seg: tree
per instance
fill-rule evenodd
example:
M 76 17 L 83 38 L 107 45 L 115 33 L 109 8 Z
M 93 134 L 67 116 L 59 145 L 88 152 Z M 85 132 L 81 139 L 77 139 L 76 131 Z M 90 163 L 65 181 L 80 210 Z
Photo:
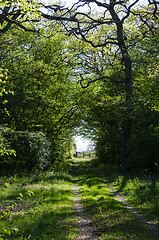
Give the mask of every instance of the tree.
M 157 150 L 159 137 L 158 132 L 158 96 L 158 30 L 154 36 L 148 33 L 144 39 L 143 35 L 147 29 L 143 29 L 143 25 L 139 26 L 135 24 L 138 17 L 134 14 L 127 23 L 129 27 L 129 32 L 127 32 L 127 43 L 133 43 L 133 48 L 130 44 L 129 53 L 132 59 L 133 81 L 133 89 L 134 93 L 132 98 L 133 104 L 133 111 L 131 115 L 131 118 L 133 122 L 131 136 L 131 145 L 132 167 L 154 169 L 156 163 L 157 165 L 158 154 Z M 116 135 L 112 132 L 114 126 L 117 134 L 119 128 L 121 127 L 121 122 L 123 115 L 123 109 L 121 99 L 119 96 L 125 96 L 123 89 L 123 71 L 121 71 L 121 67 L 120 56 L 116 56 L 116 59 L 111 58 L 111 54 L 106 50 L 105 51 L 97 49 L 93 51 L 93 48 L 83 48 L 83 55 L 88 58 L 81 60 L 81 65 L 86 72 L 85 75 L 90 82 L 84 81 L 83 75 L 81 84 L 84 89 L 91 86 L 90 83 L 95 83 L 97 79 L 102 80 L 101 75 L 107 74 L 108 78 L 104 80 L 103 86 L 98 84 L 99 88 L 97 92 L 96 92 L 91 89 L 92 92 L 91 101 L 88 96 L 85 104 L 87 104 L 87 118 L 85 118 L 85 125 L 89 126 L 89 130 L 94 129 L 94 134 L 98 137 L 99 141 L 97 140 L 98 152 L 102 153 L 102 159 L 104 159 L 103 152 L 109 162 L 111 158 L 115 152 L 114 149 L 109 157 L 107 157 L 110 148 L 115 146 L 113 143 L 113 137 Z M 118 111 L 117 115 L 115 108 L 113 108 L 113 103 L 116 103 L 116 96 L 118 96 L 118 105 L 116 104 Z M 110 120 L 113 120 L 113 126 L 109 125 Z M 104 70 L 102 64 L 105 60 L 105 68 Z M 119 149 L 118 147 L 116 157 L 118 157 Z M 154 30 L 158 23 L 155 21 Z M 102 87 L 104 87 L 106 91 L 101 91 Z M 135 40 L 133 39 L 135 35 L 137 36 Z M 94 81 L 90 79 L 94 77 Z M 114 124 L 118 123 L 118 127 Z M 99 37 L 96 34 L 96 39 Z M 111 106 L 108 109 L 107 105 Z M 116 142 L 118 141 L 116 137 Z
M 7 70 L 8 76 L 6 83 L 6 90 L 12 91 L 14 94 L 5 94 L 0 97 L 1 102 L 6 99 L 7 101 L 4 108 L 2 104 L 3 109 L 7 108 L 8 114 L 4 110 L 0 114 L 0 124 L 14 129 L 12 136 L 8 134 L 5 136 L 12 137 L 11 141 L 17 139 L 22 142 L 26 141 L 26 146 L 24 148 L 31 145 L 27 145 L 27 138 L 28 142 L 32 141 L 32 147 L 38 140 L 38 136 L 46 140 L 42 136 L 43 132 L 52 143 L 52 162 L 58 158 L 62 159 L 69 148 L 74 124 L 74 115 L 77 110 L 73 101 L 74 89 L 76 84 L 72 80 L 72 72 L 70 67 L 73 63 L 72 57 L 74 53 L 72 52 L 70 39 L 65 36 L 62 32 L 57 33 L 55 27 L 53 31 L 48 28 L 43 30 L 43 34 L 47 32 L 47 37 L 41 37 L 29 32 L 20 31 L 15 28 L 8 30 L 7 34 L 1 35 L 1 39 L 4 43 L 1 49 L 1 65 Z
M 135 1 L 124 0 L 120 1 L 116 0 L 99 1 L 95 0 L 78 0 L 70 9 L 59 5 L 40 5 L 44 8 L 53 12 L 49 14 L 40 11 L 43 18 L 53 21 L 60 21 L 69 35 L 74 35 L 81 38 L 81 39 L 95 48 L 105 48 L 110 49 L 114 54 L 114 59 L 117 56 L 121 63 L 122 79 L 125 83 L 125 118 L 123 122 L 123 144 L 122 153 L 123 169 L 128 170 L 130 167 L 130 134 L 132 122 L 133 100 L 133 88 L 132 59 L 130 53 L 130 48 L 136 45 L 136 39 L 144 39 L 146 35 L 154 36 L 157 30 L 156 25 L 158 21 L 158 2 L 154 0 L 149 0 L 146 6 L 139 6 L 142 0 L 133 0 Z M 134 23 L 142 30 L 140 35 L 136 34 L 133 35 L 134 39 L 127 40 L 127 35 L 130 35 L 129 28 L 127 23 L 132 16 L 136 16 Z M 22 13 L 21 12 L 15 22 L 5 17 L 5 20 L 24 28 L 23 26 L 20 26 L 21 22 L 20 17 Z M 110 79 L 110 75 L 103 75 L 102 77 L 89 81 L 86 86 L 89 86 L 91 82 L 95 82 L 97 80 Z M 98 13 L 94 14 L 93 6 L 97 6 L 100 10 Z M 13 9 L 9 8 L 11 19 L 15 13 Z M 88 11 L 85 12 L 81 10 L 83 6 L 87 6 Z M 95 34 L 100 31 L 100 38 L 96 38 Z M 83 78 L 81 80 L 81 87 L 82 85 Z M 121 74 L 119 74 L 119 78 L 121 79 Z
M 41 38 L 29 33 L 17 31 L 17 35 L 15 38 L 12 34 L 12 45 L 5 45 L 1 52 L 1 62 L 4 68 L 8 69 L 8 87 L 14 91 L 14 95 L 9 96 L 8 106 L 10 113 L 10 118 L 7 117 L 8 124 L 15 126 L 17 130 L 24 130 L 28 129 L 32 130 L 37 125 L 41 126 L 42 130 L 51 134 L 55 129 L 54 123 L 57 131 L 59 124 L 61 127 L 60 119 L 65 122 L 67 114 L 71 115 L 72 110 L 72 103 L 68 104 L 71 96 L 64 94 L 69 91 L 70 91 L 73 86 L 70 81 L 71 72 L 68 67 L 68 64 L 71 64 L 71 56 L 66 55 L 67 47 L 65 43 L 65 36 L 62 34 L 58 34 L 51 38 L 51 34 L 54 35 L 54 32 L 51 33 L 49 38 Z M 70 114 L 67 112 L 70 111 Z M 4 119 L 5 123 L 6 119 Z
M 83 40 L 91 45 L 95 48 L 103 47 L 112 48 L 114 53 L 115 58 L 117 52 L 120 56 L 121 64 L 122 69 L 123 67 L 125 86 L 125 94 L 126 92 L 125 101 L 125 119 L 123 123 L 123 146 L 122 150 L 123 168 L 126 170 L 130 168 L 130 135 L 132 120 L 131 121 L 133 106 L 132 107 L 133 90 L 132 63 L 132 61 L 129 50 L 131 42 L 127 41 L 126 33 L 128 32 L 128 26 L 126 23 L 132 14 L 137 15 L 141 25 L 144 24 L 146 27 L 146 32 L 150 34 L 154 34 L 156 29 L 154 25 L 158 18 L 157 15 L 157 1 L 149 1 L 149 6 L 151 6 L 151 10 L 144 8 L 139 11 L 135 8 L 140 1 L 141 0 L 131 1 L 118 1 L 114 0 L 106 1 L 100 1 L 88 0 L 86 1 L 82 0 L 74 4 L 70 11 L 67 9 L 60 19 L 66 21 L 66 16 L 69 16 L 66 23 L 63 23 L 67 32 L 76 36 L 80 36 L 82 40 Z M 101 9 L 98 14 L 95 15 L 92 9 L 92 5 L 90 4 L 94 4 Z M 87 13 L 77 10 L 82 6 L 87 6 L 89 7 L 89 11 Z M 55 20 L 55 16 L 43 14 L 44 17 L 51 20 Z M 101 34 L 100 38 L 93 38 L 93 37 L 99 30 Z M 146 24 L 146 20 L 150 16 L 152 19 L 151 24 Z M 108 76 L 103 76 L 97 80 L 111 78 Z M 73 27 L 68 24 L 68 21 L 74 21 Z M 94 79 L 87 84 L 88 87 L 91 82 L 94 82 Z M 103 30 L 103 26 L 106 28 Z

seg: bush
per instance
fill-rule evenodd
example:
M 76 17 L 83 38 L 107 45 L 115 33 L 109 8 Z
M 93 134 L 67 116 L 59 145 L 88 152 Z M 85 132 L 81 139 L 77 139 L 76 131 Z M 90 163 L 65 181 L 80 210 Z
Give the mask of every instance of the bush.
M 159 153 L 158 149 L 159 141 L 159 128 L 158 123 L 159 113 L 150 109 L 149 108 L 142 105 L 142 109 L 138 107 L 135 112 L 134 116 L 132 129 L 131 144 L 131 149 L 132 167 L 135 169 L 148 171 L 150 175 L 151 174 L 156 173 L 159 165 Z
M 120 165 L 121 164 L 121 160 L 122 142 L 122 135 L 120 130 L 115 126 L 111 126 L 107 132 L 103 128 L 98 138 L 96 141 L 96 155 L 98 159 L 102 162 L 106 164 L 112 164 L 112 165 L 116 164 Z
M 50 154 L 51 152 L 50 147 L 51 145 L 47 138 L 45 134 L 41 132 L 16 131 L 8 128 L 1 128 L 1 134 L 6 144 L 9 148 L 14 150 L 16 152 L 16 156 L 4 154 L 1 156 L 1 160 L 0 162 L 3 167 L 5 169 L 9 167 L 10 168 L 15 171 L 23 170 L 32 171 L 36 169 L 42 170 L 49 166 L 50 160 Z

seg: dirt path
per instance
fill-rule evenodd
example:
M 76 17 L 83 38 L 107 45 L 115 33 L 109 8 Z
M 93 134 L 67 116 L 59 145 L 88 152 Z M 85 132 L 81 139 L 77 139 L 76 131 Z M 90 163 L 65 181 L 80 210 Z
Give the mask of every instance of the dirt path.
M 91 221 L 87 216 L 83 209 L 81 202 L 81 198 L 79 192 L 80 194 L 80 186 L 77 184 L 76 183 L 73 189 L 74 201 L 75 202 L 74 206 L 77 216 L 77 225 L 78 231 L 79 233 L 77 238 L 75 239 L 78 240 L 94 240 L 95 238 L 95 237 L 92 232 Z M 75 163 L 73 166 L 72 164 L 72 174 L 74 177 L 75 184 L 77 181 L 78 169 Z
M 117 200 L 122 203 L 125 207 L 137 217 L 142 224 L 143 225 L 148 229 L 150 230 L 157 235 L 158 235 L 159 238 L 159 229 L 156 225 L 156 223 L 152 222 L 144 215 L 138 212 L 126 201 L 122 195 L 120 195 L 116 192 L 112 192 L 115 196 L 116 200 Z
M 91 240 L 95 239 L 91 230 L 91 221 L 87 216 L 85 212 L 83 210 L 81 202 L 81 199 L 79 195 L 79 190 L 80 190 L 79 186 L 75 186 L 73 190 L 74 197 L 75 203 L 75 210 L 77 214 L 77 226 L 79 230 L 79 234 L 77 238 L 77 240 Z

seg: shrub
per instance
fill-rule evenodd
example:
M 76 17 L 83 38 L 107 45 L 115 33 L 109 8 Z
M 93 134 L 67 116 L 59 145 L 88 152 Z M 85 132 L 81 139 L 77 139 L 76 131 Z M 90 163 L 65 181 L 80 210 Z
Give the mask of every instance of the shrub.
M 145 170 L 149 172 L 149 174 L 152 174 L 157 172 L 157 167 L 159 163 L 159 154 L 158 150 L 159 140 L 159 130 L 158 123 L 159 113 L 150 109 L 149 108 L 142 105 L 142 107 L 138 108 L 134 114 L 131 139 L 131 146 L 132 154 L 131 152 L 132 163 L 132 167 L 141 171 L 141 170 Z
M 9 167 L 13 170 L 15 171 L 19 171 L 21 169 L 25 170 L 30 171 L 37 169 L 42 170 L 46 168 L 49 165 L 50 161 L 50 147 L 51 145 L 46 136 L 43 132 L 35 132 L 21 131 L 17 131 L 7 128 L 1 128 L 1 135 L 3 135 L 3 138 L 10 149 L 12 149 L 16 152 L 16 156 L 4 154 L 1 158 L 1 164 L 4 168 Z

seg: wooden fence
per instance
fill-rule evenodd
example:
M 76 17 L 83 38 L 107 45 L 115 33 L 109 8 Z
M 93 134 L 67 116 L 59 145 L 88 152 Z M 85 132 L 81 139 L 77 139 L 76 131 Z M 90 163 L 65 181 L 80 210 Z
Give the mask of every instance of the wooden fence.
M 93 151 L 88 151 L 84 152 L 76 152 L 76 154 L 74 154 L 74 157 L 79 158 L 93 158 L 95 156 L 95 152 Z

